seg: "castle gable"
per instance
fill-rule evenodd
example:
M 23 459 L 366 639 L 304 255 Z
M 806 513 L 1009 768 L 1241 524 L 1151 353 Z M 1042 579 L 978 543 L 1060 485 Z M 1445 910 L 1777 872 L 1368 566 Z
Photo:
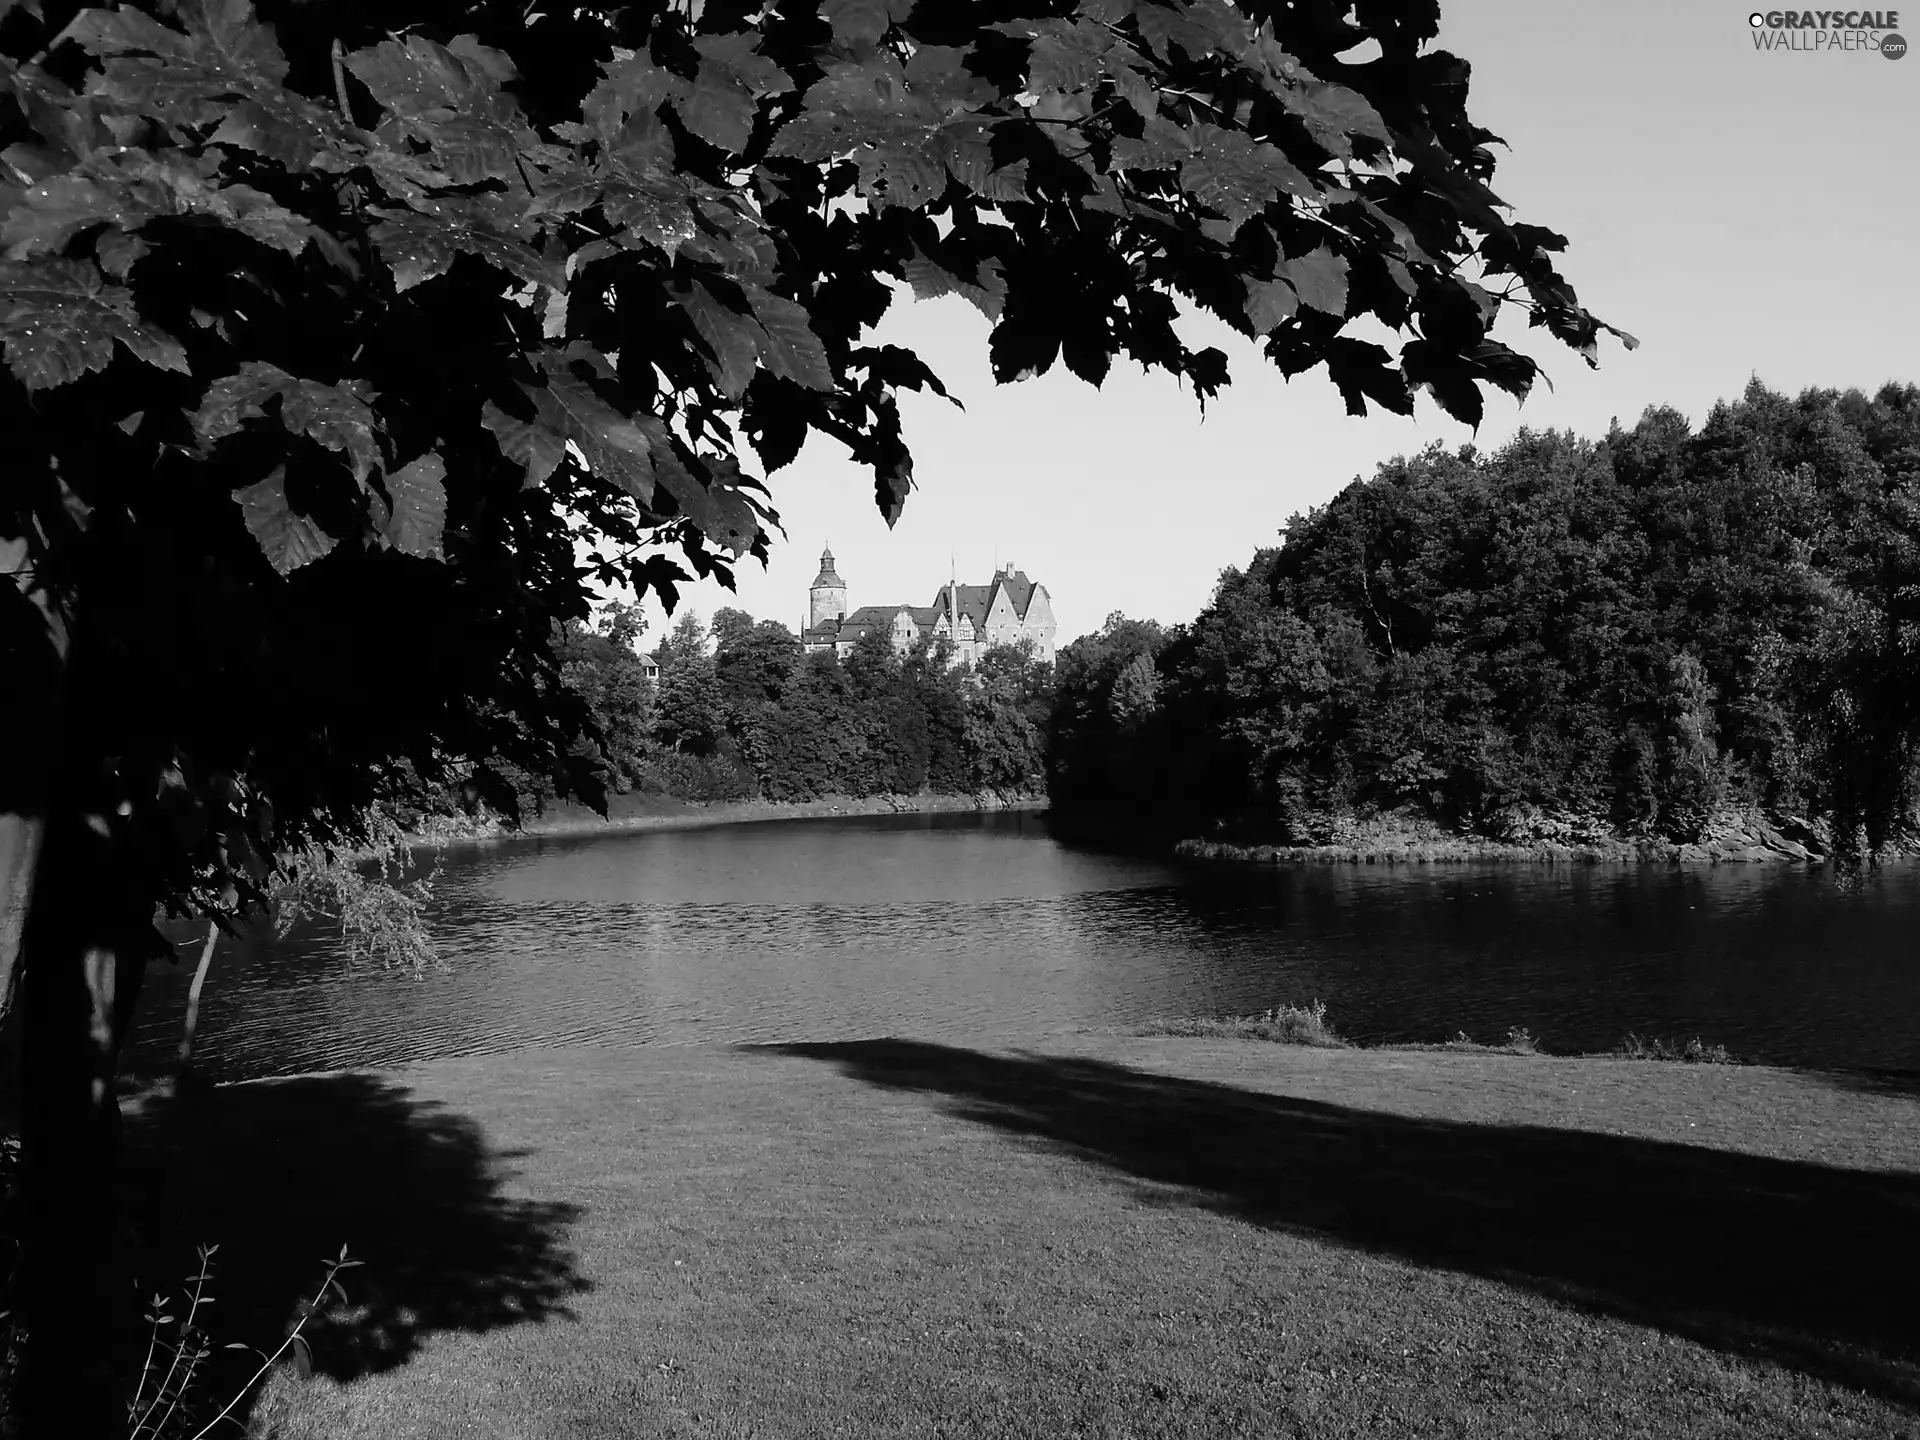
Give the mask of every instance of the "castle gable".
M 972 621 L 976 629 L 983 627 L 993 598 L 994 585 L 963 585 L 955 587 L 944 585 L 940 587 L 935 597 L 934 606 L 944 612 L 947 608 L 949 588 L 956 590 L 959 613 Z
M 1024 621 L 1036 586 L 1024 572 L 1016 571 L 1009 575 L 996 576 L 996 582 L 1008 598 L 1015 615 Z

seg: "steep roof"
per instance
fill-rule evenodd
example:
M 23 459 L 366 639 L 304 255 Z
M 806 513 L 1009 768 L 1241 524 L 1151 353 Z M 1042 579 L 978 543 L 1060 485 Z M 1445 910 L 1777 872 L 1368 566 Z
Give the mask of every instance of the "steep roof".
M 956 587 L 959 611 L 972 619 L 976 628 L 982 628 L 998 591 L 1004 589 L 1017 617 L 1024 621 L 1036 585 L 1022 570 L 1011 573 L 997 572 L 989 583 L 982 585 L 961 584 Z M 947 608 L 949 586 L 943 584 L 936 593 L 934 607 L 943 611 Z
M 1010 575 L 1002 574 L 996 577 L 996 581 L 1008 594 L 1016 615 L 1024 621 L 1035 586 L 1023 571 L 1015 571 Z
M 894 618 L 902 607 L 863 606 L 841 619 L 834 639 L 841 644 L 856 642 L 866 634 L 873 631 L 890 634 Z
M 986 615 L 992 601 L 994 585 L 962 585 L 953 588 L 957 596 L 957 607 L 960 613 L 971 619 L 976 628 L 984 626 Z M 948 607 L 949 585 L 942 585 L 936 593 L 933 607 L 944 612 Z

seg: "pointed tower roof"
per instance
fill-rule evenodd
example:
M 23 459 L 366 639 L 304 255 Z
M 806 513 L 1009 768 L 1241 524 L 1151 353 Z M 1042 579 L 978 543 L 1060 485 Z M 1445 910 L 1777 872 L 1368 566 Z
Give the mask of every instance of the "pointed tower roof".
M 833 587 L 845 588 L 845 583 L 837 573 L 834 567 L 834 558 L 829 547 L 823 550 L 820 572 L 813 582 L 812 588 Z

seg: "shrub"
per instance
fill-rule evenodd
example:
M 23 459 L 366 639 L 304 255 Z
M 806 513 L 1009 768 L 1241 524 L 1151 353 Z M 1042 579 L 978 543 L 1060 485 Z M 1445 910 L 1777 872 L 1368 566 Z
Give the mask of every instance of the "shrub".
M 704 756 L 656 748 L 637 766 L 636 787 L 646 793 L 669 795 L 679 799 L 705 803 L 758 799 L 760 795 L 759 782 L 750 766 L 733 749 L 726 747 Z
M 1734 1065 L 1743 1063 L 1721 1044 L 1707 1045 L 1696 1035 L 1679 1046 L 1663 1037 L 1644 1038 L 1635 1033 L 1630 1033 L 1615 1053 L 1622 1058 L 1683 1063 Z
M 1316 999 L 1307 1007 L 1283 1005 L 1255 1015 L 1230 1017 L 1205 1017 L 1150 1021 L 1136 1033 L 1154 1036 L 1258 1039 L 1270 1042 L 1342 1049 L 1348 1044 L 1327 1024 L 1325 1003 Z

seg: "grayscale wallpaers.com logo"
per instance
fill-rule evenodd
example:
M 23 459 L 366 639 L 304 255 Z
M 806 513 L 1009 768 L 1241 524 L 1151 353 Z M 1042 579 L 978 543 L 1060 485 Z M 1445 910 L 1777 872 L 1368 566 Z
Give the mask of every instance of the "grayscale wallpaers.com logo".
M 1907 51 L 1907 41 L 1895 31 L 1899 23 L 1899 11 L 1849 10 L 1845 11 L 1754 11 L 1748 16 L 1756 50 L 1791 51 L 1877 50 L 1886 59 L 1901 59 Z

